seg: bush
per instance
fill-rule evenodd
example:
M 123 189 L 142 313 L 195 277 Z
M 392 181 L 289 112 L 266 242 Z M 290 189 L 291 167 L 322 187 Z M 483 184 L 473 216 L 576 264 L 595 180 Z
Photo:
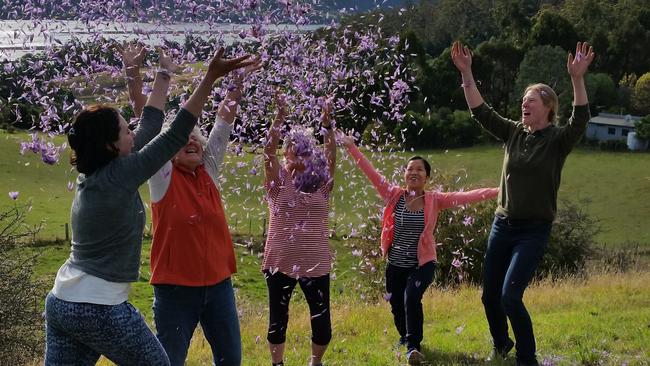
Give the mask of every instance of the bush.
M 597 220 L 588 215 L 585 207 L 590 203 L 584 200 L 578 204 L 568 201 L 562 201 L 553 224 L 550 240 L 541 263 L 537 271 L 539 277 L 562 277 L 583 274 L 588 259 L 594 256 L 596 244 L 594 238 L 601 231 Z
M 30 205 L 13 207 L 0 213 L 0 345 L 0 364 L 5 365 L 25 364 L 41 355 L 43 348 L 43 325 L 41 303 L 43 296 L 43 289 L 40 282 L 33 279 L 33 267 L 36 261 L 36 255 L 25 248 L 25 241 L 33 240 L 38 228 L 30 229 L 24 225 L 24 218 L 30 209 Z
M 650 140 L 650 114 L 635 122 L 635 130 L 639 139 L 648 140 Z

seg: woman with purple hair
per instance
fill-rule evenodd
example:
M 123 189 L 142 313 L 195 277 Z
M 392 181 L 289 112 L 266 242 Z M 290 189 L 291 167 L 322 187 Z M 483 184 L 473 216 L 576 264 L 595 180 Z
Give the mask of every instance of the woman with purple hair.
M 299 283 L 310 309 L 312 332 L 312 353 L 310 362 L 312 366 L 322 365 L 321 360 L 331 339 L 331 325 L 329 305 L 329 275 L 331 264 L 331 256 L 328 239 L 329 198 L 332 190 L 336 156 L 336 144 L 329 115 L 329 104 L 324 105 L 321 124 L 324 136 L 324 149 L 318 148 L 314 137 L 304 129 L 295 129 L 284 136 L 284 162 L 280 163 L 276 154 L 280 138 L 280 129 L 287 115 L 286 104 L 279 96 L 276 100 L 279 109 L 268 133 L 264 150 L 265 172 L 265 185 L 270 216 L 262 270 L 265 275 L 269 297 L 269 325 L 267 338 L 273 365 L 283 365 L 289 302 L 295 285 Z

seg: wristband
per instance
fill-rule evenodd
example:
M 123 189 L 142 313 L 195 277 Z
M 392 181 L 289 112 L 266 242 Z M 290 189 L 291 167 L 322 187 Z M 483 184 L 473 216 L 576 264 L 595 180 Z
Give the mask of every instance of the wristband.
M 156 72 L 161 74 L 167 77 L 169 77 L 171 76 L 170 72 L 166 69 L 162 68 L 158 68 Z

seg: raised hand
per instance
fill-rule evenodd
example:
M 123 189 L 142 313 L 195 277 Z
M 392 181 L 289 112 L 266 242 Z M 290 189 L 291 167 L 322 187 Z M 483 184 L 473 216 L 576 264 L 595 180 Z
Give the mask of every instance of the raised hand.
M 593 47 L 586 42 L 577 42 L 575 56 L 569 53 L 567 63 L 567 68 L 568 72 L 572 78 L 579 78 L 583 77 L 594 58 Z
M 171 57 L 163 50 L 159 50 L 159 62 L 160 68 L 165 70 L 170 73 L 175 73 L 179 68 L 179 66 L 175 64 Z
M 467 46 L 463 46 L 459 41 L 453 42 L 451 53 L 452 60 L 454 64 L 461 73 L 465 73 L 471 71 L 472 57 L 471 52 Z
M 232 71 L 252 65 L 255 61 L 249 54 L 232 59 L 223 59 L 224 49 L 220 47 L 210 62 L 206 76 L 213 81 L 228 74 Z
M 276 108 L 276 116 L 272 123 L 272 127 L 276 128 L 280 126 L 284 121 L 288 113 L 288 109 L 286 99 L 286 95 L 279 91 L 276 91 L 274 97 Z
M 263 65 L 262 61 L 259 55 L 251 59 L 252 63 L 244 68 L 238 70 L 234 73 L 233 78 L 234 83 L 237 88 L 241 87 L 242 84 L 245 78 L 249 75 L 260 69 Z
M 124 68 L 127 70 L 132 69 L 130 68 L 139 69 L 142 65 L 143 61 L 146 54 L 146 49 L 143 44 L 139 43 L 129 42 L 124 42 L 122 45 L 118 44 L 115 47 L 121 56 Z
M 336 132 L 336 138 L 342 145 L 346 147 L 350 146 L 355 145 L 355 140 L 353 136 L 345 133 L 337 129 Z
M 331 127 L 331 117 L 332 103 L 333 99 L 329 96 L 328 98 L 324 100 L 322 107 L 322 116 L 321 123 L 322 127 L 327 128 Z

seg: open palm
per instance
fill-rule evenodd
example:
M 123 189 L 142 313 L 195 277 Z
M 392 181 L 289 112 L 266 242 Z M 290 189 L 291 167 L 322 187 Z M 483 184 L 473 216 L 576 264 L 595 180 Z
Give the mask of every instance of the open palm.
M 576 52 L 574 57 L 570 52 L 568 56 L 567 67 L 568 73 L 573 77 L 583 77 L 594 58 L 593 47 L 586 42 L 578 42 L 576 46 Z
M 472 56 L 471 52 L 468 47 L 464 46 L 457 40 L 452 46 L 451 54 L 453 63 L 461 73 L 471 70 Z

